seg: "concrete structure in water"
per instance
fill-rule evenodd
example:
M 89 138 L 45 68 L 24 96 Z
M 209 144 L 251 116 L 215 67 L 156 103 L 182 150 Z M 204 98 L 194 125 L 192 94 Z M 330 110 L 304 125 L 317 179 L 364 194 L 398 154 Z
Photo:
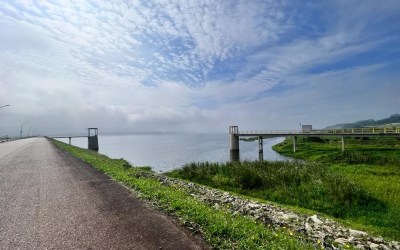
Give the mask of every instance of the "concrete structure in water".
M 98 137 L 98 128 L 88 128 L 88 149 L 97 151 L 99 150 Z M 92 132 L 94 133 L 91 133 Z
M 240 149 L 239 145 L 240 137 L 257 137 L 259 148 L 259 160 L 263 160 L 263 138 L 286 137 L 292 137 L 293 147 L 293 152 L 297 152 L 297 136 L 310 137 L 332 136 L 341 138 L 341 149 L 343 153 L 345 149 L 345 144 L 344 137 L 374 137 L 383 136 L 400 137 L 400 127 L 384 128 L 357 128 L 335 129 L 326 129 L 318 130 L 312 129 L 312 125 L 303 125 L 306 126 L 302 131 L 292 130 L 259 131 L 239 131 L 238 126 L 229 126 L 230 146 L 230 161 L 240 161 Z
M 238 130 L 238 126 L 231 126 L 229 127 L 230 141 L 230 161 L 238 161 L 240 160 L 239 149 L 239 141 Z
M 78 138 L 87 137 L 88 139 L 88 149 L 92 150 L 97 151 L 99 150 L 98 135 L 98 128 L 88 128 L 88 134 L 86 135 L 77 135 L 59 136 L 51 136 L 51 138 L 56 138 L 54 139 L 61 138 L 68 138 L 69 140 L 69 145 L 71 145 L 72 138 Z

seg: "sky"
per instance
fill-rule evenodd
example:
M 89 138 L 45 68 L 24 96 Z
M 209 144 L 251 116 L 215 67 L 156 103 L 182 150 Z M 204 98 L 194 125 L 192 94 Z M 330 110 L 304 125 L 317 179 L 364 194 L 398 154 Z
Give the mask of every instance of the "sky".
M 315 128 L 323 128 L 332 124 L 368 119 L 382 119 L 400 111 L 400 0 L 331 0 L 327 1 L 229 0 L 208 1 L 166 0 L 87 0 L 49 1 L 1 0 L 0 5 L 0 106 L 11 105 L 0 109 L 0 135 L 18 135 L 22 124 L 24 135 L 31 133 L 49 135 L 82 132 L 89 127 L 98 127 L 100 133 L 120 133 L 153 131 L 168 132 L 228 132 L 229 125 L 238 125 L 240 130 L 277 130 L 298 129 L 300 124 L 311 124 Z

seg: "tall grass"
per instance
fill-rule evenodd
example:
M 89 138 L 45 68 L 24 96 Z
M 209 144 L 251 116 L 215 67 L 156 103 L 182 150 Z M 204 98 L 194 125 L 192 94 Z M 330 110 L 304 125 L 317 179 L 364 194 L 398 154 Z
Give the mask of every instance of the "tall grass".
M 188 164 L 181 169 L 175 170 L 166 175 L 181 178 L 218 188 L 226 189 L 260 198 L 290 205 L 295 205 L 329 214 L 336 217 L 343 218 L 358 216 L 363 216 L 374 211 L 381 211 L 386 209 L 385 204 L 373 197 L 361 187 L 340 174 L 332 171 L 326 166 L 316 163 L 307 163 L 283 161 L 260 161 L 250 162 L 247 161 L 243 162 L 213 163 L 206 162 Z
M 394 164 L 398 164 L 400 167 L 400 159 L 397 159 L 392 157 L 376 154 L 372 152 L 358 151 L 347 151 L 339 153 L 337 152 L 327 156 L 325 160 L 338 163 L 355 164 L 381 165 Z
M 368 211 L 368 207 L 358 214 L 364 214 L 366 215 L 350 216 L 350 222 L 361 226 L 364 230 L 368 230 L 398 240 L 400 240 L 400 205 L 400 138 L 388 137 L 354 138 L 345 138 L 345 152 L 341 153 L 341 143 L 340 138 L 325 137 L 320 140 L 315 140 L 308 138 L 298 138 L 298 150 L 294 154 L 292 150 L 292 141 L 288 139 L 281 143 L 274 146 L 275 150 L 285 155 L 312 161 L 316 161 L 323 164 L 336 173 L 340 173 L 360 186 L 372 196 L 379 200 L 386 205 L 385 209 Z

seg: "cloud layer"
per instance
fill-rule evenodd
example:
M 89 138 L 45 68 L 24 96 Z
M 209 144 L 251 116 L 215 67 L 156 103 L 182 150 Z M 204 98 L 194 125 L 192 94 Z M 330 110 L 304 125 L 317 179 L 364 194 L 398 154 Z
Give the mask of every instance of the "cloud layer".
M 0 110 L 0 131 L 4 134 L 18 134 L 22 122 L 29 121 L 28 128 L 42 134 L 78 131 L 93 125 L 107 132 L 164 131 L 225 131 L 231 123 L 250 129 L 295 129 L 300 121 L 322 127 L 334 123 L 370 118 L 381 118 L 399 111 L 400 75 L 399 70 L 400 18 L 400 3 L 395 0 L 385 0 L 384 4 L 373 1 L 332 1 L 328 3 L 305 1 L 298 4 L 282 1 L 123 1 L 1 1 L 0 8 L 0 105 L 7 104 L 12 106 Z

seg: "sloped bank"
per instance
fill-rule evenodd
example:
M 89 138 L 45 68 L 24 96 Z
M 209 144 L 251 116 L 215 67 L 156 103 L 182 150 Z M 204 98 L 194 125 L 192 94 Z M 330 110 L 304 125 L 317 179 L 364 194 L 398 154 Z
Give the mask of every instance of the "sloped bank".
M 384 249 L 400 249 L 400 243 L 395 241 L 388 242 L 381 238 L 369 236 L 366 232 L 343 227 L 333 220 L 319 217 L 317 215 L 309 216 L 291 211 L 283 208 L 276 205 L 263 203 L 247 199 L 225 192 L 177 179 L 170 178 L 166 176 L 148 172 L 142 174 L 152 178 L 158 179 L 163 185 L 179 187 L 186 190 L 194 197 L 199 200 L 211 205 L 216 208 L 228 210 L 233 214 L 239 214 L 249 216 L 262 223 L 277 230 L 287 230 L 289 234 L 293 234 L 312 243 L 316 246 L 327 249 L 337 249 L 353 247 L 357 249 L 369 249 L 373 250 Z

